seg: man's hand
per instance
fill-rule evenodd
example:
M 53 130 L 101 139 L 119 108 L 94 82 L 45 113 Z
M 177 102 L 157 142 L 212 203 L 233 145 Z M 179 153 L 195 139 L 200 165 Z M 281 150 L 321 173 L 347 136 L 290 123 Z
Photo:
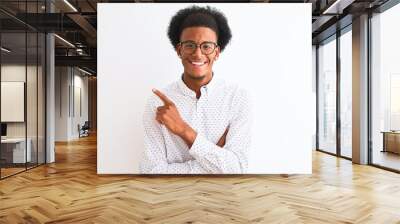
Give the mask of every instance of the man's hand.
M 220 147 L 224 147 L 226 140 L 226 138 L 229 128 L 228 126 L 226 130 L 219 140 L 216 145 Z
M 156 116 L 156 120 L 161 124 L 165 125 L 168 129 L 168 130 L 177 135 L 178 135 L 182 134 L 185 130 L 186 126 L 186 124 L 182 119 L 174 103 L 165 95 L 160 91 L 153 88 L 153 92 L 163 101 L 164 105 L 157 108 Z
M 181 117 L 177 108 L 173 102 L 165 95 L 161 92 L 159 90 L 153 89 L 154 94 L 158 96 L 162 100 L 164 104 L 163 106 L 157 107 L 156 118 L 155 118 L 158 122 L 166 127 L 170 131 L 174 134 L 180 136 L 187 144 L 190 148 L 196 138 L 197 134 Z

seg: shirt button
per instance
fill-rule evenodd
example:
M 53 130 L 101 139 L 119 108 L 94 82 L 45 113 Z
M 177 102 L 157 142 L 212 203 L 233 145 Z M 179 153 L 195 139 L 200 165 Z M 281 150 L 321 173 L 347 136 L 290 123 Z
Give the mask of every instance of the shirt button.
M 206 90 L 207 92 L 207 88 L 203 86 L 202 88 L 201 86 L 201 91 L 203 94 Z

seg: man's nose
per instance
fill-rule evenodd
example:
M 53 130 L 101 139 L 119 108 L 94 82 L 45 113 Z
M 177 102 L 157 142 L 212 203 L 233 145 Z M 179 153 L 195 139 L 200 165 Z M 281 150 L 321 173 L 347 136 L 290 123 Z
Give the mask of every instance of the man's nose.
M 201 57 L 202 54 L 200 46 L 196 46 L 196 48 L 193 53 L 193 55 L 200 57 Z

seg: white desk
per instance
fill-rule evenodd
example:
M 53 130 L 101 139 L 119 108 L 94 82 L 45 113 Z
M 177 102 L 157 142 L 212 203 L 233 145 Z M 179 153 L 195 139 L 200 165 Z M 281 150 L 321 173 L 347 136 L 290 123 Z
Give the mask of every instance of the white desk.
M 27 138 L 27 143 L 28 141 L 26 153 L 25 155 L 25 138 L 7 138 L 5 139 L 1 139 L 1 143 L 2 145 L 6 145 L 8 148 L 8 145 L 14 145 L 13 150 L 13 158 L 12 162 L 15 163 L 20 163 L 31 162 L 31 148 L 32 142 L 30 138 Z M 27 161 L 24 160 L 28 159 L 27 160 Z

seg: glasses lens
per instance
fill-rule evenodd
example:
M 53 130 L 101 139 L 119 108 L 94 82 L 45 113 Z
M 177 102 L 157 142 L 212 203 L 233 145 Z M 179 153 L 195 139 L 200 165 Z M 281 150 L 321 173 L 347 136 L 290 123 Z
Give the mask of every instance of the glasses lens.
M 195 43 L 191 42 L 187 42 L 182 44 L 184 52 L 187 53 L 193 53 L 195 51 L 196 47 L 197 47 Z
M 215 46 L 214 43 L 208 42 L 203 42 L 200 47 L 201 47 L 201 52 L 202 50 L 203 54 L 211 54 L 214 50 Z
M 207 55 L 208 54 L 212 54 L 215 49 L 216 45 L 212 42 L 204 42 L 200 44 L 200 48 L 202 53 Z M 191 54 L 195 52 L 197 47 L 197 44 L 193 42 L 183 42 L 182 45 L 183 50 L 185 54 Z

